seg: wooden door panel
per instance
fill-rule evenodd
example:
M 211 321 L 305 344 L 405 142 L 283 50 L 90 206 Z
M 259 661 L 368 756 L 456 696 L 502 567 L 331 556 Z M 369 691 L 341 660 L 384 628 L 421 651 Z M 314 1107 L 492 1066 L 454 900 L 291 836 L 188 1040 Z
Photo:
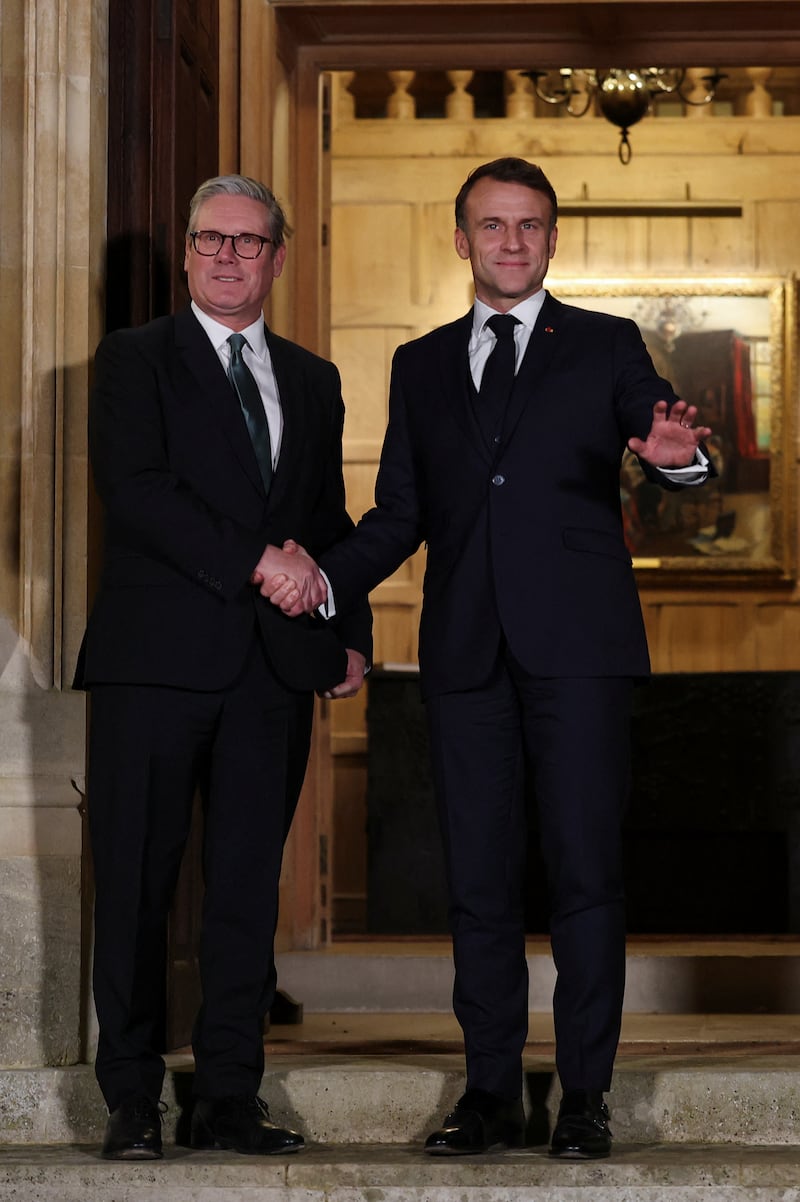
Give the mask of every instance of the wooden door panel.
M 109 136 L 107 329 L 142 323 L 180 307 L 189 299 L 182 264 L 188 203 L 199 182 L 218 172 L 218 0 L 110 0 L 109 21 Z M 183 864 L 169 932 L 166 1037 L 168 1049 L 188 1044 L 199 995 L 197 956 L 202 889 L 200 804 L 196 804 L 192 833 Z M 90 579 L 96 579 L 98 549 L 91 549 Z M 101 519 L 93 510 L 92 522 L 96 529 Z

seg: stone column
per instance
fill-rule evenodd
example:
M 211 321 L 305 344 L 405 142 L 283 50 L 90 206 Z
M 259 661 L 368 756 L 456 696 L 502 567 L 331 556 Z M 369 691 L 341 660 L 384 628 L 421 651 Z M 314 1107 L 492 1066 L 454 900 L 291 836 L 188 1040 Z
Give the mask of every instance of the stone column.
M 85 698 L 69 689 L 86 613 L 87 483 L 86 416 L 89 365 L 101 328 L 106 190 L 106 69 L 107 5 L 99 0 L 3 0 L 0 52 L 0 170 L 3 182 L 0 234 L 0 327 L 4 341 L 0 358 L 0 914 L 0 1067 L 74 1064 L 83 1054 L 82 821 L 80 810 L 85 738 Z

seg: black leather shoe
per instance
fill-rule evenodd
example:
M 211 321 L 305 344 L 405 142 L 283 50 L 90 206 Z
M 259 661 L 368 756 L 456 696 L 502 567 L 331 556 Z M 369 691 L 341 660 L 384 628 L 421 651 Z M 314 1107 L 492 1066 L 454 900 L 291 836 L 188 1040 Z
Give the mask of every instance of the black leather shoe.
M 482 1090 L 470 1089 L 460 1098 L 452 1112 L 448 1114 L 441 1129 L 434 1132 L 426 1139 L 424 1151 L 433 1155 L 464 1155 L 485 1153 L 489 1151 L 522 1146 L 524 1142 L 524 1114 L 521 1100 L 507 1101 Z
M 109 1159 L 128 1160 L 147 1160 L 162 1158 L 161 1118 L 159 1104 L 144 1094 L 124 1100 L 108 1117 L 102 1149 L 102 1156 Z
M 604 1158 L 610 1155 L 612 1143 L 612 1134 L 608 1126 L 609 1112 L 600 1091 L 575 1090 L 565 1092 L 561 1101 L 558 1118 L 551 1140 L 550 1156 L 568 1159 L 589 1159 Z
M 229 1149 L 240 1153 L 267 1155 L 295 1152 L 304 1147 L 303 1137 L 293 1130 L 280 1127 L 271 1121 L 267 1104 L 258 1096 L 239 1095 L 223 1098 L 197 1098 L 192 1117 L 190 1143 L 193 1149 Z

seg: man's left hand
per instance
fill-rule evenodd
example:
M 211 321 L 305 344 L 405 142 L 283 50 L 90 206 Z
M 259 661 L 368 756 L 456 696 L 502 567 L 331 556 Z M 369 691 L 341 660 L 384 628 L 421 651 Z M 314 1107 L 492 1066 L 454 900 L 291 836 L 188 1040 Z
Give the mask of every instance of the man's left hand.
M 347 667 L 345 679 L 338 685 L 322 694 L 326 699 L 337 699 L 355 696 L 362 686 L 366 668 L 366 660 L 363 654 L 356 650 L 347 648 Z
M 695 455 L 700 442 L 709 437 L 712 432 L 710 428 L 694 425 L 698 408 L 683 401 L 676 401 L 670 409 L 666 401 L 658 401 L 654 407 L 652 424 L 646 440 L 630 438 L 627 447 L 635 454 L 657 468 L 681 468 L 691 465 L 695 460 Z

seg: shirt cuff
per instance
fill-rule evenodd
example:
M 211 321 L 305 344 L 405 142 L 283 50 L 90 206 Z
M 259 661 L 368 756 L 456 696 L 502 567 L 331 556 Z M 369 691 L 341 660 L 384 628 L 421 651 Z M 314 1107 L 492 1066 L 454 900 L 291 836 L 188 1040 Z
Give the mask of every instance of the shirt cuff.
M 668 480 L 685 485 L 699 485 L 704 483 L 708 477 L 708 465 L 709 461 L 706 455 L 698 448 L 695 453 L 695 459 L 693 463 L 681 468 L 660 468 L 659 470 Z
M 328 592 L 328 596 L 326 602 L 319 606 L 316 611 L 324 620 L 332 620 L 336 615 L 336 608 L 332 588 L 329 579 L 324 571 L 320 568 L 319 570 L 326 584 Z

